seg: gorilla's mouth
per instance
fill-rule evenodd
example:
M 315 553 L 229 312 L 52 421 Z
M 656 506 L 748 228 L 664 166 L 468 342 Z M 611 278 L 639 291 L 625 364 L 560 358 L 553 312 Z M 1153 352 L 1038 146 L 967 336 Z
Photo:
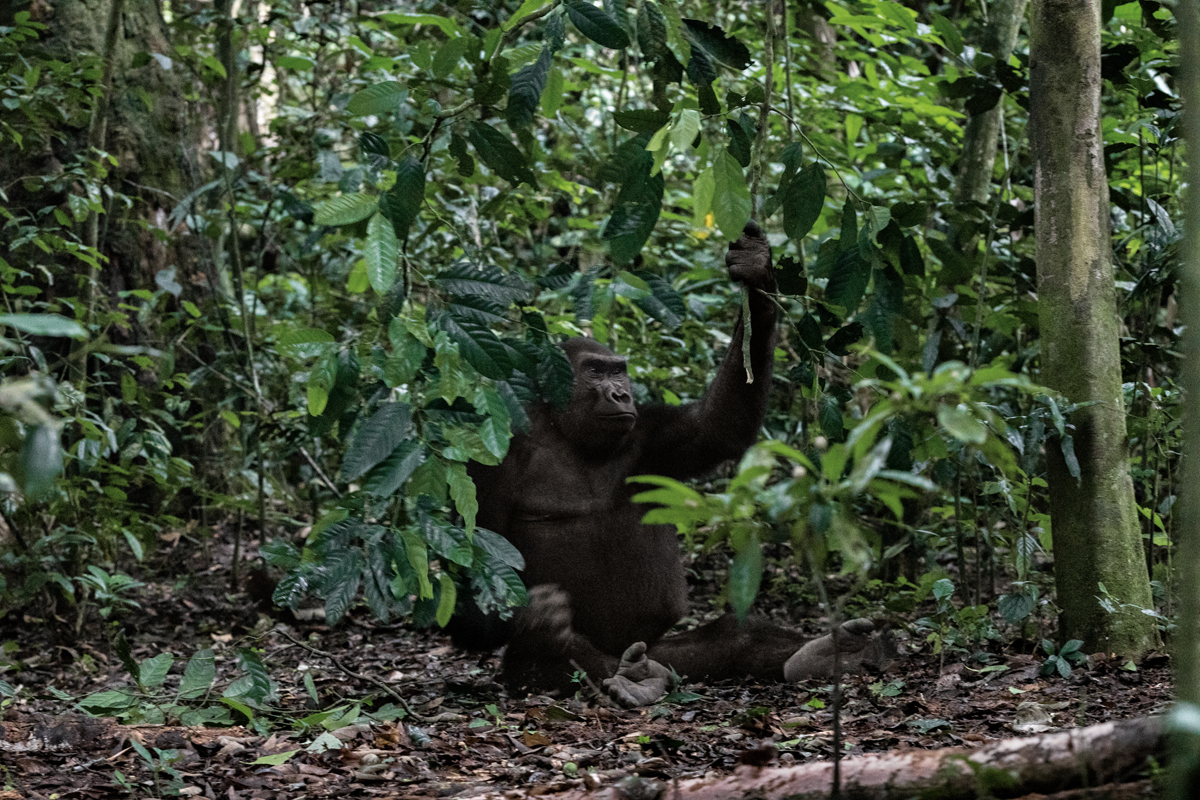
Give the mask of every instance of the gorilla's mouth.
M 632 419 L 636 416 L 633 412 L 610 412 L 596 415 L 602 419 L 617 421 L 624 421 Z

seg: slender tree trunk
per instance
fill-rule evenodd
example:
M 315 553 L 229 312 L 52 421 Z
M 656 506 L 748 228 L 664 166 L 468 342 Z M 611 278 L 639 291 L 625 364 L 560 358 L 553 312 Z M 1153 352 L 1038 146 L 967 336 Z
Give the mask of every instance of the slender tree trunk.
M 960 163 L 957 202 L 975 202 L 984 205 L 988 198 L 995 161 L 1003 109 L 1003 97 L 994 107 L 983 113 L 971 116 L 964 131 L 963 156 Z M 981 47 L 983 51 L 993 55 L 996 64 L 1006 63 L 1013 49 L 1029 0 L 999 0 L 990 8 L 991 20 L 985 31 Z
M 1183 227 L 1186 233 L 1181 279 L 1181 310 L 1186 327 L 1183 339 L 1180 383 L 1185 395 L 1182 487 L 1193 487 L 1180 492 L 1177 526 L 1180 609 L 1173 664 L 1176 670 L 1177 697 L 1181 704 L 1190 704 L 1193 709 L 1200 707 L 1200 529 L 1200 498 L 1194 492 L 1200 481 L 1200 318 L 1200 0 L 1180 0 L 1177 8 L 1181 57 L 1179 89 L 1184 105 L 1184 132 L 1188 153 Z M 1175 736 L 1173 795 L 1180 800 L 1193 798 L 1200 787 L 1200 738 L 1193 727 L 1184 725 Z
M 1076 403 L 1094 402 L 1070 416 L 1082 480 L 1071 477 L 1057 441 L 1047 447 L 1057 595 L 1062 637 L 1083 639 L 1085 649 L 1138 657 L 1156 638 L 1153 620 L 1133 607 L 1110 613 L 1099 605 L 1100 583 L 1122 603 L 1149 609 L 1152 599 L 1140 539 L 1128 454 L 1109 225 L 1109 201 L 1102 147 L 1100 100 L 1100 0 L 1033 0 L 1031 48 L 1031 139 L 1035 162 L 1035 208 L 1042 381 Z

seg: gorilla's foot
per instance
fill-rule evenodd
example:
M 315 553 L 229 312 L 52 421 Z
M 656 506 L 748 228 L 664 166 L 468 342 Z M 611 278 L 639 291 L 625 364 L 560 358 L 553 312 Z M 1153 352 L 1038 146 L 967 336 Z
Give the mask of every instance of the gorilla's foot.
M 669 669 L 646 656 L 646 645 L 642 642 L 638 642 L 628 647 L 623 655 L 616 675 L 603 681 L 604 688 L 611 697 L 622 706 L 629 708 L 650 705 L 665 696 L 671 684 L 672 677 Z
M 895 643 L 889 631 L 883 631 L 877 634 L 875 622 L 869 619 L 861 618 L 844 622 L 836 632 L 807 643 L 789 658 L 784 665 L 784 676 L 787 681 L 793 682 L 812 677 L 833 677 L 839 665 L 842 673 L 860 672 L 864 665 L 882 669 L 896 658 Z
M 519 618 L 519 627 L 526 632 L 534 632 L 538 639 L 564 649 L 570 642 L 573 634 L 572 627 L 572 612 L 570 606 L 570 596 L 556 584 L 540 584 L 529 590 L 529 607 Z

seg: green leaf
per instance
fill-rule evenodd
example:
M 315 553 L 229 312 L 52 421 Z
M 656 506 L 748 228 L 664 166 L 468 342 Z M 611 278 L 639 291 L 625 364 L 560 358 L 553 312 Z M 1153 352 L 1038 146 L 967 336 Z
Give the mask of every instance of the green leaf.
M 447 482 L 451 496 L 459 513 L 463 516 L 465 528 L 468 536 L 473 535 L 478 507 L 476 496 L 476 487 L 467 472 L 465 464 L 455 462 L 449 464 L 447 474 Z
M 506 308 L 512 303 L 528 299 L 530 294 L 530 289 L 522 280 L 514 276 L 507 276 L 498 266 L 487 264 L 478 264 L 467 261 L 459 261 L 439 273 L 434 279 L 434 284 L 443 291 L 461 297 L 477 297 L 490 300 Z
M 428 552 L 425 542 L 416 535 L 411 529 L 405 528 L 400 533 L 405 546 L 408 561 L 414 572 L 419 582 L 419 598 L 424 599 L 429 599 L 433 597 L 433 591 L 428 574 Z
M 739 620 L 744 620 L 756 597 L 760 586 L 763 572 L 763 555 L 757 536 L 751 533 L 742 547 L 737 553 L 730 567 L 729 578 L 729 588 L 730 602 Z
M 474 542 L 488 555 L 516 570 L 524 570 L 525 562 L 519 551 L 506 539 L 487 529 L 479 528 L 475 532 Z
M 459 24 L 453 19 L 438 15 L 390 12 L 379 15 L 383 20 L 394 25 L 433 25 L 437 27 L 448 37 L 462 36 L 463 32 Z
M 27 499 L 33 500 L 40 497 L 51 489 L 57 476 L 63 471 L 63 456 L 60 441 L 60 432 L 56 424 L 42 424 L 34 427 L 26 433 L 21 449 L 20 460 L 22 479 L 22 491 Z
M 727 150 L 722 150 L 713 164 L 714 190 L 712 213 L 718 226 L 726 238 L 734 241 L 740 237 L 751 215 L 751 202 L 749 189 L 746 184 L 743 168 L 734 156 Z
M 661 11 L 653 0 L 642 0 L 637 12 L 637 41 L 644 57 L 651 61 L 658 61 L 670 53 L 667 44 L 667 22 Z
M 379 294 L 385 294 L 391 287 L 396 279 L 399 245 L 393 225 L 382 213 L 375 213 L 369 221 L 365 253 L 367 265 L 367 276 L 373 289 Z
M 475 412 L 486 418 L 480 426 L 480 436 L 486 448 L 496 457 L 502 459 L 507 452 L 511 433 L 511 418 L 507 403 L 495 388 L 486 386 L 477 388 L 474 399 Z
M 437 318 L 437 325 L 457 344 L 461 355 L 480 375 L 497 380 L 505 380 L 511 375 L 513 367 L 507 350 L 497 337 L 490 329 L 472 322 L 457 319 L 452 314 L 444 313 Z
M 1035 607 L 1035 600 L 1027 594 L 1006 594 L 999 598 L 997 606 L 1002 617 L 1008 622 L 1015 625 L 1028 617 Z
M 553 119 L 561 107 L 564 93 L 564 78 L 562 70 L 557 68 L 551 68 L 545 87 L 540 98 L 540 103 L 544 117 Z
M 315 68 L 315 61 L 307 57 L 289 56 L 281 56 L 275 60 L 276 67 L 280 69 L 285 69 L 305 71 Z
M 408 156 L 397 167 L 395 185 L 379 199 L 379 209 L 392 223 L 396 237 L 402 242 L 407 242 L 409 230 L 419 214 L 425 195 L 426 172 L 421 162 L 412 156 Z
M 730 139 L 728 146 L 728 150 L 743 168 L 749 167 L 752 153 L 752 137 L 755 132 L 753 123 L 744 113 L 740 115 L 740 121 L 732 119 L 726 119 L 727 129 Z
M 662 173 L 651 175 L 654 159 L 651 153 L 639 148 L 624 171 L 621 189 L 615 200 L 613 214 L 605 224 L 602 239 L 608 243 L 611 256 L 617 266 L 622 266 L 633 260 L 642 249 L 652 232 L 661 212 L 665 183 Z
M 323 329 L 309 328 L 287 331 L 277 339 L 276 348 L 281 354 L 295 358 L 307 358 L 322 355 L 335 348 L 335 337 Z
M 325 566 L 326 574 L 322 585 L 326 588 L 325 607 L 327 625 L 333 626 L 337 624 L 351 607 L 358 593 L 363 575 L 363 560 L 361 551 L 357 547 L 339 552 L 328 560 Z
M 543 8 L 551 0 L 525 0 L 519 8 L 508 19 L 502 26 L 504 31 L 510 30 L 525 17 Z
M 512 129 L 527 128 L 531 125 L 548 78 L 553 56 L 551 48 L 547 45 L 542 50 L 536 62 L 520 70 L 512 79 L 506 111 L 506 120 Z
M 449 575 L 442 573 L 438 576 L 440 588 L 439 602 L 435 617 L 437 624 L 441 627 L 445 627 L 451 619 L 456 604 L 457 594 L 457 588 Z
M 322 202 L 316 205 L 313 210 L 313 219 L 315 224 L 329 226 L 338 226 L 356 223 L 374 214 L 378 209 L 378 201 L 374 196 L 363 193 L 341 195 Z
M 248 648 L 238 648 L 238 665 L 251 680 L 251 690 L 246 692 L 241 696 L 260 704 L 271 691 L 271 684 L 268 672 L 261 658 L 257 652 Z
M 820 162 L 814 162 L 802 169 L 789 184 L 783 203 L 784 230 L 790 238 L 797 242 L 808 234 L 822 212 L 827 189 L 826 175 Z
M 410 478 L 413 473 L 425 460 L 426 452 L 420 440 L 415 437 L 401 442 L 384 460 L 370 469 L 362 483 L 363 490 L 381 497 L 390 497 Z
M 205 648 L 194 654 L 187 664 L 179 689 L 179 696 L 184 699 L 192 699 L 202 696 L 211 688 L 216 676 L 214 652 L 211 648 Z
M 667 124 L 670 120 L 670 113 L 654 109 L 634 109 L 616 112 L 613 116 L 615 123 L 628 130 L 640 133 L 645 132 L 655 132 Z
M 480 159 L 501 178 L 515 185 L 524 182 L 532 188 L 537 188 L 536 178 L 525 157 L 506 135 L 492 127 L 480 122 L 472 122 L 469 126 L 469 139 Z
M 699 173 L 694 181 L 692 193 L 693 201 L 693 219 L 692 224 L 694 228 L 701 229 L 706 227 L 707 215 L 712 211 L 712 203 L 715 192 L 715 181 L 712 166 Z
M 79 323 L 57 314 L 0 314 L 0 325 L 6 325 L 36 336 L 86 338 L 87 332 Z
M 569 359 L 560 348 L 548 341 L 543 345 L 537 369 L 537 378 L 540 395 L 558 408 L 564 408 L 572 397 L 574 377 Z
M 436 78 L 443 79 L 453 71 L 463 57 L 472 43 L 478 46 L 479 40 L 472 36 L 461 36 L 463 37 L 452 38 L 440 47 L 432 59 L 431 70 Z
M 691 144 L 700 131 L 701 123 L 699 111 L 695 109 L 682 109 L 679 118 L 672 127 L 670 134 L 671 144 L 679 151 L 685 151 Z
M 944 429 L 961 442 L 969 444 L 981 445 L 987 437 L 987 429 L 984 423 L 979 420 L 964 406 L 954 406 L 947 404 L 939 405 L 937 413 L 938 422 Z
M 411 407 L 402 401 L 383 404 L 359 429 L 342 462 L 341 477 L 343 481 L 352 481 L 365 473 L 393 453 L 408 436 L 408 431 L 412 418 Z
M 139 668 L 139 684 L 144 687 L 151 688 L 160 686 L 165 680 L 170 669 L 174 662 L 174 656 L 168 651 L 142 661 Z
M 360 90 L 354 94 L 346 107 L 347 112 L 355 116 L 380 115 L 396 110 L 401 102 L 407 95 L 407 90 L 403 84 L 397 81 L 385 81 Z
M 86 712 L 95 716 L 110 716 L 137 706 L 138 700 L 130 692 L 123 690 L 111 690 L 91 694 L 78 703 Z
M 617 20 L 605 11 L 584 0 L 565 0 L 564 4 L 571 21 L 583 35 L 602 46 L 618 50 L 628 47 L 630 43 L 628 36 Z
M 742 71 L 749 67 L 752 59 L 748 48 L 735 38 L 726 34 L 724 30 L 718 26 L 695 19 L 684 19 L 685 35 L 692 48 L 692 62 L 698 58 L 697 48 L 710 60 L 714 60 L 736 71 Z
M 136 682 L 140 679 L 140 667 L 132 656 L 130 647 L 123 631 L 118 631 L 113 643 L 113 649 L 130 677 Z
M 854 247 L 840 252 L 825 290 L 825 299 L 828 303 L 842 307 L 848 316 L 856 311 L 868 285 L 871 273 L 871 264 L 863 259 L 858 249 Z
M 818 416 L 818 424 L 823 434 L 832 441 L 840 441 L 844 436 L 844 424 L 841 405 L 836 398 L 831 395 L 825 395 L 820 402 Z M 840 479 L 840 475 L 826 475 L 830 481 L 836 481 Z

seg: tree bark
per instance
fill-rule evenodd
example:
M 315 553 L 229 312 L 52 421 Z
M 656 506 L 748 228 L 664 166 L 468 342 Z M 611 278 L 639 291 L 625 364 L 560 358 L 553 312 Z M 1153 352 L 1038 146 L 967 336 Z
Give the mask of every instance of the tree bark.
M 1057 441 L 1047 447 L 1057 597 L 1062 637 L 1082 639 L 1085 649 L 1137 657 L 1157 638 L 1152 619 L 1139 610 L 1152 607 L 1149 579 L 1143 555 L 1132 482 L 1129 471 L 1115 292 L 1111 258 L 1108 192 L 1102 148 L 1100 101 L 1100 0 L 1035 0 L 1032 13 L 1030 131 L 1035 163 L 1035 209 L 1042 382 L 1076 403 L 1095 402 L 1070 416 L 1081 479 L 1071 476 Z M 1099 605 L 1100 584 L 1126 607 L 1112 614 Z
M 1035 792 L 1056 793 L 1086 787 L 1088 799 L 1129 796 L 1122 781 L 1142 768 L 1148 759 L 1163 754 L 1166 743 L 1166 730 L 1159 717 L 1117 721 L 1026 738 L 1003 740 L 975 749 L 912 750 L 860 756 L 841 760 L 840 799 L 845 800 L 907 800 L 917 795 L 949 800 L 974 800 L 979 797 L 1016 798 Z M 728 800 L 738 798 L 761 800 L 822 800 L 831 797 L 832 762 L 817 762 L 786 768 L 741 767 L 731 776 L 684 780 L 667 787 L 647 781 L 636 787 L 603 787 L 593 792 L 579 790 L 548 794 L 560 800 L 590 797 L 680 797 L 689 800 Z M 478 796 L 477 800 L 521 797 L 510 792 Z
M 1180 384 L 1187 402 L 1183 404 L 1183 456 L 1181 486 L 1197 486 L 1200 482 L 1200 356 L 1200 0 L 1181 0 L 1177 7 L 1181 57 L 1181 72 L 1178 85 L 1184 108 L 1183 125 L 1188 153 L 1183 228 L 1186 232 L 1180 276 L 1181 312 L 1186 326 L 1181 343 L 1182 352 Z M 1180 614 L 1173 661 L 1176 670 L 1176 691 L 1179 702 L 1200 708 L 1200 498 L 1191 491 L 1183 491 L 1179 498 L 1178 548 Z M 1200 738 L 1193 729 L 1178 731 L 1174 743 L 1173 796 L 1181 800 L 1194 797 L 1200 777 Z
M 970 202 L 985 204 L 989 196 L 996 155 L 1004 101 L 1002 96 L 1000 100 L 991 110 L 970 117 L 964 130 L 963 155 L 959 168 L 957 199 L 959 203 Z M 984 52 L 992 54 L 997 65 L 1006 63 L 1013 50 L 1028 0 L 998 0 L 991 10 L 992 20 L 986 29 L 981 46 Z

